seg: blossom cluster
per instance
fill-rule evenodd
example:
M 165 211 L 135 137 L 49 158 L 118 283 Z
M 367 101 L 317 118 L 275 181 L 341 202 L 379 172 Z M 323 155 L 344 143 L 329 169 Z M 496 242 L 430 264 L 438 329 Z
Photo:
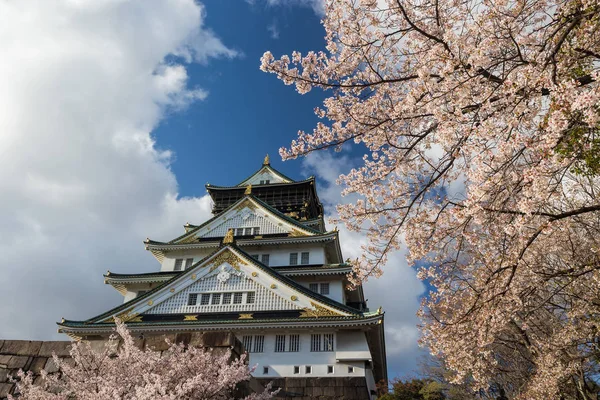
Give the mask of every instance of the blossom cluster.
M 328 1 L 325 8 L 326 51 L 275 58 L 269 51 L 261 59 L 261 70 L 275 74 L 302 94 L 319 87 L 332 93 L 315 112 L 323 121 L 311 132 L 300 132 L 289 148 L 280 149 L 285 160 L 354 142 L 367 148 L 362 165 L 339 177 L 346 195 L 353 194 L 360 200 L 338 206 L 339 217 L 351 230 L 367 229 L 369 242 L 363 249 L 363 256 L 355 261 L 354 283 L 381 275 L 389 254 L 406 243 L 411 261 L 428 261 L 418 274 L 434 287 L 422 305 L 423 343 L 455 372 L 455 381 L 467 380 L 483 390 L 494 382 L 521 398 L 548 399 L 580 392 L 581 396 L 598 376 L 598 317 L 600 313 L 600 203 L 599 194 L 600 155 L 600 3 L 596 0 L 367 0 L 359 1 Z
M 139 348 L 124 324 L 117 320 L 116 334 L 108 340 L 102 350 L 97 350 L 88 342 L 75 342 L 70 350 L 71 359 L 61 359 L 54 355 L 53 360 L 60 373 L 49 374 L 42 370 L 41 379 L 34 380 L 32 374 L 19 371 L 18 391 L 20 400 L 65 400 L 70 399 L 93 400 L 111 400 L 115 399 L 138 400 L 203 400 L 210 399 L 221 400 L 243 398 L 236 395 L 239 384 L 250 379 L 253 368 L 248 367 L 245 354 L 234 360 L 230 350 L 219 354 L 207 349 L 170 343 L 168 350 L 162 352 Z M 269 385 L 263 392 L 242 397 L 246 400 L 270 400 L 277 391 L 271 391 Z M 10 394 L 8 400 L 15 400 Z

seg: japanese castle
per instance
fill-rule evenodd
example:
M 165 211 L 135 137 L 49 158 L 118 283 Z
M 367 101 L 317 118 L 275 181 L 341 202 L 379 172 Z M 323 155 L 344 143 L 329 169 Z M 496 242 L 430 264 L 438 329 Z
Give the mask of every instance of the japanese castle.
M 108 335 L 114 327 L 114 317 L 123 320 L 133 332 L 146 335 L 196 331 L 219 331 L 234 332 L 249 353 L 250 365 L 259 364 L 253 376 L 264 378 L 364 377 L 370 392 L 375 393 L 375 383 L 387 379 L 383 316 L 382 309 L 369 310 L 362 288 L 349 289 L 348 274 L 352 273 L 352 267 L 343 261 L 337 229 L 328 232 L 323 217 L 323 207 L 317 195 L 314 177 L 296 182 L 271 167 L 268 155 L 259 169 L 236 186 L 226 187 L 207 184 L 206 188 L 214 203 L 213 217 L 200 225 L 185 224 L 183 235 L 166 242 L 147 239 L 144 244 L 160 264 L 160 271 L 137 274 L 106 272 L 103 280 L 124 296 L 124 304 L 85 321 L 61 320 L 58 331 L 73 337 L 92 339 Z

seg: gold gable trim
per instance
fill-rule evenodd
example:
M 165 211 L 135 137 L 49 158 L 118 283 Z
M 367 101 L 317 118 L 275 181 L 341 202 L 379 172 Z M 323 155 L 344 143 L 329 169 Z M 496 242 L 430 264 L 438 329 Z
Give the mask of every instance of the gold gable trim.
M 141 318 L 140 316 L 140 321 L 134 321 L 132 320 L 137 320 L 139 314 L 137 313 L 133 313 L 134 307 L 132 307 L 115 316 L 112 316 L 102 321 L 104 323 L 113 323 L 115 322 L 115 318 L 117 318 L 122 322 L 141 322 Z
M 311 302 L 313 309 L 309 308 L 304 308 L 304 311 L 300 313 L 300 318 L 315 318 L 322 317 L 339 316 L 343 315 L 339 313 L 325 307 L 319 305 L 313 302 Z
M 235 211 L 240 211 L 244 209 L 244 208 L 248 208 L 252 210 L 252 211 L 256 211 L 257 210 L 257 206 L 249 200 L 247 199 L 246 199 L 243 201 L 234 208 Z
M 211 272 L 218 268 L 221 264 L 227 263 L 231 266 L 238 271 L 240 270 L 240 265 L 247 265 L 247 263 L 243 261 L 240 257 L 235 255 L 231 250 L 227 249 L 217 256 L 207 265 L 211 265 L 209 272 Z
M 288 236 L 293 237 L 308 236 L 307 234 L 295 228 L 291 230 Z
M 196 242 L 198 238 L 196 235 L 191 235 L 177 242 L 179 244 L 184 244 Z

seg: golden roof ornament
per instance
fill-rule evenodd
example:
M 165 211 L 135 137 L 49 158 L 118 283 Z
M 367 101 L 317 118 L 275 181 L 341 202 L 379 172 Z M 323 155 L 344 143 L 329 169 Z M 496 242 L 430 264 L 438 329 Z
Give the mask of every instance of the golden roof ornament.
M 267 154 L 264 159 L 263 162 L 263 166 L 270 165 L 270 159 L 268 154 Z
M 223 244 L 230 244 L 234 243 L 234 231 L 231 227 L 227 232 L 223 240 Z
M 249 195 L 251 194 L 252 186 L 250 183 L 246 188 L 245 192 L 244 193 L 245 195 Z

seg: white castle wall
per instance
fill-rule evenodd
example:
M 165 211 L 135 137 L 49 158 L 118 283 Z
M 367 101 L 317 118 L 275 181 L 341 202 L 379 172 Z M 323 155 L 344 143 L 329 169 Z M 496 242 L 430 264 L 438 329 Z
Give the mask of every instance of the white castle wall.
M 300 262 L 300 252 L 309 252 L 309 264 L 323 264 L 326 262 L 325 257 L 325 252 L 323 248 L 313 244 L 303 247 L 295 245 L 259 246 L 239 246 L 250 255 L 259 254 L 270 254 L 269 266 L 289 266 L 290 253 L 294 252 L 298 253 L 298 262 Z M 161 271 L 173 271 L 176 259 L 181 259 L 194 258 L 194 263 L 201 260 L 216 250 L 214 247 L 213 249 L 199 249 L 175 251 L 166 253 L 161 266 Z
M 265 336 L 264 351 L 260 353 L 249 353 L 249 365 L 259 364 L 253 375 L 258 378 L 291 377 L 329 377 L 366 376 L 365 361 L 369 360 L 370 356 L 365 356 L 363 350 L 367 344 L 365 334 L 359 331 L 339 331 L 335 333 L 336 341 L 335 351 L 329 352 L 310 352 L 310 345 L 311 335 L 305 331 L 283 330 L 279 332 L 255 332 L 251 334 L 261 334 Z M 275 335 L 280 334 L 289 334 L 299 333 L 300 337 L 300 352 L 275 352 Z M 340 339 L 345 342 L 344 353 L 348 354 L 352 349 L 356 349 L 355 357 L 351 358 L 347 357 L 343 360 L 338 360 L 337 343 Z M 235 333 L 239 340 L 250 333 L 243 331 Z M 312 367 L 312 373 L 307 374 L 305 369 L 307 365 Z M 331 331 L 325 331 L 315 330 L 311 333 L 334 333 Z M 294 373 L 294 366 L 300 366 L 299 374 Z M 328 366 L 333 366 L 333 373 L 328 373 Z M 268 373 L 264 374 L 263 367 L 268 367 Z M 353 367 L 353 372 L 348 371 L 349 366 Z M 348 341 L 345 336 L 352 336 Z

